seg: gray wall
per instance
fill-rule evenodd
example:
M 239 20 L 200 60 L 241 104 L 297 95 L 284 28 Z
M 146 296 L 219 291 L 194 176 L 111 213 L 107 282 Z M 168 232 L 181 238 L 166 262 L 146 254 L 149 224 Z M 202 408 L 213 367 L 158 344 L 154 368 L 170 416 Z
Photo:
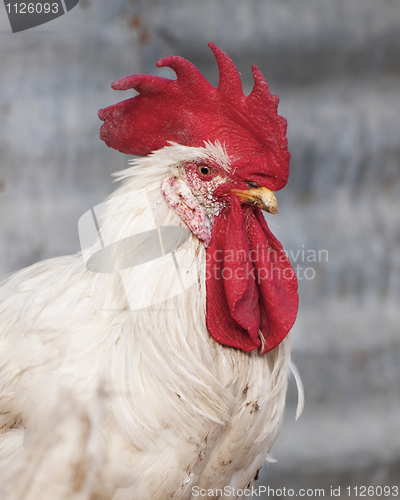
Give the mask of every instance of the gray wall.
M 110 173 L 125 168 L 127 157 L 109 149 L 99 140 L 97 110 L 128 96 L 111 91 L 110 82 L 137 71 L 172 76 L 169 70 L 157 70 L 153 63 L 162 56 L 177 54 L 189 58 L 215 85 L 218 81 L 216 65 L 206 43 L 212 39 L 237 62 L 247 92 L 252 88 L 250 63 L 255 62 L 267 78 L 272 92 L 280 95 L 280 113 L 289 119 L 288 137 L 292 155 L 290 184 L 278 195 L 280 215 L 269 223 L 286 248 L 299 272 L 301 301 L 298 320 L 294 329 L 294 356 L 306 388 L 306 408 L 298 423 L 294 423 L 295 390 L 291 387 L 286 421 L 280 438 L 272 453 L 279 461 L 267 467 L 262 478 L 274 487 L 326 488 L 353 485 L 398 483 L 400 459 L 400 167 L 400 10 L 398 0 L 111 0 L 83 0 L 70 13 L 52 22 L 18 34 L 11 33 L 5 11 L 0 5 L 0 274 L 5 274 L 44 258 L 79 251 L 77 224 L 78 217 L 113 190 Z

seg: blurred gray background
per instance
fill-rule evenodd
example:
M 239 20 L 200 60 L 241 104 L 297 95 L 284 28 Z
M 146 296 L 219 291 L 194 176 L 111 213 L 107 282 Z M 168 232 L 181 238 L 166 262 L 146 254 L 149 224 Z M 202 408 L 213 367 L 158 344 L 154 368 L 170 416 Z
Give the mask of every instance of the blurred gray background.
M 99 140 L 97 110 L 135 94 L 112 92 L 110 82 L 139 71 L 173 77 L 171 69 L 156 70 L 156 59 L 173 53 L 191 59 L 215 86 L 219 81 L 216 64 L 206 42 L 212 40 L 230 55 L 241 71 L 245 92 L 252 88 L 250 63 L 256 63 L 281 101 L 279 112 L 288 119 L 289 148 L 292 154 L 290 183 L 278 196 L 280 215 L 269 220 L 272 229 L 287 249 L 299 276 L 301 304 L 294 331 L 294 359 L 304 380 L 306 408 L 298 423 L 294 422 L 296 396 L 294 384 L 290 387 L 287 413 L 280 438 L 271 453 L 279 461 L 264 468 L 261 479 L 272 488 L 319 488 L 342 487 L 341 496 L 347 496 L 347 486 L 400 484 L 400 42 L 400 0 L 81 0 L 76 8 L 53 22 L 12 35 L 3 3 L 0 8 L 0 276 L 49 257 L 79 251 L 77 224 L 79 217 L 113 190 L 110 173 L 125 168 L 128 157 L 108 148 Z

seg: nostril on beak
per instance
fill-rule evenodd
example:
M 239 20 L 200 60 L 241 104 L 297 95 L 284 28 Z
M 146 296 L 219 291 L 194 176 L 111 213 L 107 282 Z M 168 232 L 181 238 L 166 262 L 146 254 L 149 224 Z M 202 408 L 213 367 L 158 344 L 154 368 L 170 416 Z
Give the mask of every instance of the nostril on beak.
M 252 181 L 246 181 L 246 184 L 250 187 L 254 188 L 258 188 L 259 186 L 256 182 Z

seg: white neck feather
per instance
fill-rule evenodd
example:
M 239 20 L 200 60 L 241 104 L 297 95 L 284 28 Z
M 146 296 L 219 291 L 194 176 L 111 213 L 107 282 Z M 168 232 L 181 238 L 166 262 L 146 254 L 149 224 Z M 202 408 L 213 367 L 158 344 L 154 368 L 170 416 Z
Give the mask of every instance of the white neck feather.
M 278 371 L 287 361 L 288 346 L 285 341 L 272 353 L 262 357 L 257 352 L 247 353 L 217 343 L 210 336 L 206 326 L 205 252 L 204 244 L 192 235 L 176 253 L 181 271 L 195 274 L 197 280 L 183 292 L 160 302 L 156 298 L 164 296 L 172 284 L 168 277 L 171 266 L 170 261 L 152 270 L 152 262 L 125 272 L 123 279 L 117 274 L 99 274 L 95 276 L 92 293 L 107 325 L 107 331 L 113 333 L 107 378 L 111 379 L 115 387 L 125 387 L 125 392 L 114 396 L 113 408 L 121 422 L 121 426 L 138 448 L 149 447 L 160 426 L 167 428 L 177 425 L 177 415 L 181 415 L 178 432 L 189 439 L 194 429 L 210 421 L 223 422 L 230 413 L 229 409 L 234 403 L 234 392 L 254 380 L 262 381 L 265 370 L 270 370 L 283 378 L 280 383 L 286 384 L 286 370 Z M 143 159 L 135 160 L 134 166 L 116 175 L 124 184 L 108 199 L 102 232 L 106 239 L 115 241 L 141 231 L 145 231 L 156 221 L 157 226 L 184 226 L 183 222 L 167 204 L 160 191 L 161 182 L 177 162 L 172 156 L 173 149 L 187 161 L 189 148 L 193 155 L 205 154 L 205 148 L 190 148 L 172 146 Z M 151 306 L 132 311 L 124 291 L 128 279 L 131 294 L 146 294 L 154 298 Z M 152 211 L 138 210 L 135 193 L 144 187 Z M 259 395 L 259 402 L 277 392 L 266 384 Z M 111 298 L 109 290 L 119 290 Z M 280 385 L 272 376 L 273 383 Z

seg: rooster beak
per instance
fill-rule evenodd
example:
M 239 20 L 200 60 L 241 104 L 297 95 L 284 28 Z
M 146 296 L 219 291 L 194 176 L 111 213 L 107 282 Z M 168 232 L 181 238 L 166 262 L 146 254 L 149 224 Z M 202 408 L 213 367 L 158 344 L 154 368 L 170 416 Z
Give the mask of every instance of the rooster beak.
M 277 201 L 275 195 L 272 191 L 267 188 L 263 187 L 252 187 L 246 190 L 231 189 L 230 193 L 237 195 L 242 203 L 248 204 L 256 206 L 261 209 L 274 215 L 278 214 L 278 208 Z

